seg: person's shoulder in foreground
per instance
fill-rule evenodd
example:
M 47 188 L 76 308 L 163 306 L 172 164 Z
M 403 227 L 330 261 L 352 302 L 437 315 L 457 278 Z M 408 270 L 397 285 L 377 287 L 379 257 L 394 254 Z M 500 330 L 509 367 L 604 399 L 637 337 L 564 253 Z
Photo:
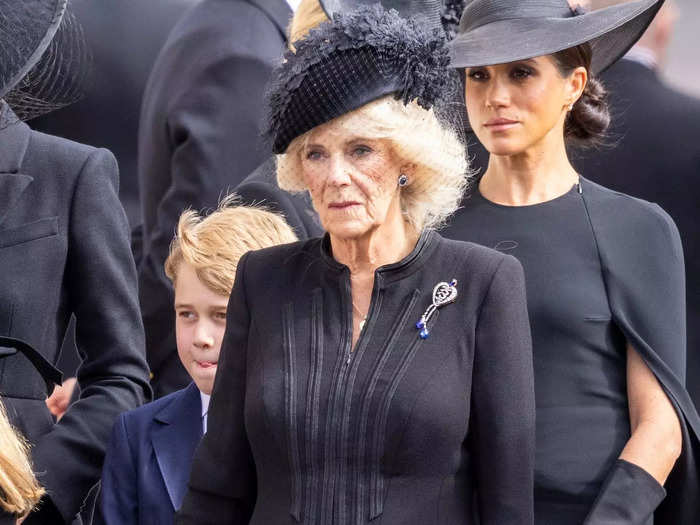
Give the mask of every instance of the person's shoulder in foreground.
M 680 240 L 677 228 L 674 221 L 666 211 L 657 204 L 611 189 L 607 188 L 587 179 L 581 177 L 582 192 L 591 198 L 593 202 L 599 204 L 595 209 L 606 213 L 610 228 L 618 228 L 622 229 L 633 228 L 637 231 L 644 230 L 650 237 L 654 232 L 656 228 L 661 227 L 661 234 L 676 239 L 680 248 Z

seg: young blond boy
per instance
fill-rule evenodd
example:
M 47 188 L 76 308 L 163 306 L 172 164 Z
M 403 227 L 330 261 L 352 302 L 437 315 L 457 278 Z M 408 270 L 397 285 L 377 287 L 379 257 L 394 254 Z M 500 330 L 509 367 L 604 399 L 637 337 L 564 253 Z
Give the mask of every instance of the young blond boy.
M 184 495 L 195 448 L 203 433 L 207 431 L 207 411 L 226 323 L 226 310 L 239 259 L 247 251 L 296 241 L 294 233 L 281 217 L 258 208 L 235 205 L 235 198 L 224 200 L 216 211 L 204 218 L 191 210 L 182 214 L 165 266 L 166 275 L 172 280 L 175 291 L 176 338 L 179 358 L 194 382 L 185 388 L 120 416 L 115 425 L 104 463 L 100 500 L 95 522 L 109 525 L 164 524 L 173 523 L 175 511 L 180 507 Z

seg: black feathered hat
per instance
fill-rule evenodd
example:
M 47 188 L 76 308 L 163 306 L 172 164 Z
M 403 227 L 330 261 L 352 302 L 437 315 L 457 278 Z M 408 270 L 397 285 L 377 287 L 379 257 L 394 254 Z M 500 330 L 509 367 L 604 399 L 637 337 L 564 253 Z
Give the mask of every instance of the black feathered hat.
M 89 56 L 81 28 L 70 14 L 66 14 L 67 0 L 0 0 L 0 98 L 4 98 L 21 119 L 28 119 L 66 105 L 78 99 L 86 82 Z
M 268 92 L 269 113 L 266 136 L 270 139 L 274 153 L 284 153 L 293 139 L 317 126 L 358 108 L 385 95 L 393 94 L 407 104 L 414 100 L 424 108 L 429 109 L 451 94 L 447 85 L 457 77 L 447 67 L 449 62 L 444 32 L 440 27 L 429 27 L 419 19 L 406 19 L 393 9 L 388 11 L 379 4 L 360 7 L 350 13 L 338 12 L 334 14 L 333 21 L 324 23 L 309 32 L 307 37 L 295 44 L 296 52 L 287 51 L 284 62 L 275 70 Z
M 442 28 L 441 21 L 443 7 L 440 0 L 320 0 L 320 4 L 331 21 L 337 13 L 348 13 L 362 6 L 367 6 L 379 3 L 387 10 L 395 9 L 403 18 L 422 18 L 422 23 L 429 28 Z
M 573 9 L 566 0 L 470 0 L 464 10 L 457 35 L 450 45 L 452 67 L 461 68 L 500 64 L 551 54 L 589 42 L 593 49 L 591 71 L 593 75 L 599 74 L 628 51 L 642 35 L 662 5 L 664 0 L 640 0 L 613 6 L 587 13 L 579 7 Z

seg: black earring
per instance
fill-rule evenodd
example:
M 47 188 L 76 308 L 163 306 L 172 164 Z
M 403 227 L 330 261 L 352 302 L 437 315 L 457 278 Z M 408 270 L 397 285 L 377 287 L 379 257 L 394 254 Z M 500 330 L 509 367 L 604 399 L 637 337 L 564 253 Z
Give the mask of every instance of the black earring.
M 408 178 L 405 174 L 401 173 L 398 179 L 398 185 L 401 187 L 406 186 L 406 185 L 408 182 Z

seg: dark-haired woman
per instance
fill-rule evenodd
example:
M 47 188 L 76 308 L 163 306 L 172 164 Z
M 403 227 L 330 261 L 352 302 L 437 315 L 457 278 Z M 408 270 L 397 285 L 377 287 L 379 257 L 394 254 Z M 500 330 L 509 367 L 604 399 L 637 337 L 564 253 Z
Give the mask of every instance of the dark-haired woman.
M 674 223 L 658 206 L 602 188 L 579 176 L 566 157 L 568 144 L 592 145 L 599 141 L 610 120 L 604 100 L 604 89 L 593 77 L 627 51 L 649 24 L 662 2 L 647 0 L 589 13 L 570 8 L 566 0 L 494 2 L 475 0 L 465 9 L 451 52 L 452 65 L 465 71 L 465 96 L 472 129 L 491 155 L 488 167 L 445 235 L 477 242 L 516 256 L 525 268 L 535 367 L 537 418 L 537 442 L 535 484 L 535 521 L 539 524 L 698 524 L 698 416 L 685 390 L 685 298 L 682 246 Z

